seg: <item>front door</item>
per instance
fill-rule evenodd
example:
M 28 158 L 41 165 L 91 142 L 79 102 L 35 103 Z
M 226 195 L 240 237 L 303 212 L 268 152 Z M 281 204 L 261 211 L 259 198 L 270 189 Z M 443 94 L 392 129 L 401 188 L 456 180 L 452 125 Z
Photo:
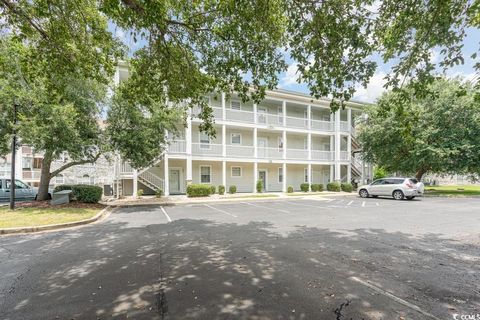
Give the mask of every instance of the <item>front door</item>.
M 180 193 L 180 170 L 178 169 L 170 169 L 169 180 L 169 191 L 171 194 Z
M 262 180 L 262 191 L 266 191 L 267 177 L 267 175 L 266 170 L 259 170 L 258 173 L 258 178 L 261 182 Z
M 257 147 L 258 157 L 263 158 L 267 157 L 267 139 L 265 138 L 259 137 L 257 140 Z

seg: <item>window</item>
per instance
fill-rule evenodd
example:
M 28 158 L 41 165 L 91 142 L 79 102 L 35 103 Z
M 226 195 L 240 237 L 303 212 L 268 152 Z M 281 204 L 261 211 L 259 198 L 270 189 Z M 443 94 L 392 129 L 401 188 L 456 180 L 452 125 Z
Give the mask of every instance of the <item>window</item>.
M 22 168 L 25 169 L 31 169 L 32 167 L 32 158 L 30 157 L 24 157 L 22 160 Z
M 29 188 L 28 185 L 27 185 L 19 180 L 15 180 L 15 189 L 27 189 Z M 6 179 L 8 180 L 5 180 L 5 189 L 10 189 L 10 179 Z
M 304 150 L 308 150 L 308 138 L 304 138 L 303 145 Z
M 231 176 L 234 177 L 240 177 L 242 176 L 242 172 L 241 167 L 233 167 L 232 165 L 231 170 Z
M 42 167 L 42 160 L 44 159 L 40 158 L 34 158 L 33 161 L 33 168 L 36 169 L 41 169 Z
M 231 101 L 231 109 L 234 110 L 241 110 L 241 105 L 240 101 Z
M 278 169 L 278 181 L 279 183 L 283 183 L 283 169 L 284 168 L 280 167 Z
M 304 168 L 304 182 L 307 183 L 308 183 L 308 168 Z
M 386 180 L 380 179 L 375 181 L 370 185 L 380 185 L 384 184 L 384 181 Z
M 282 151 L 283 149 L 283 139 L 282 137 L 278 137 L 278 147 L 279 151 Z
M 242 138 L 241 140 L 241 134 L 237 133 L 232 133 L 231 136 L 231 144 L 236 144 L 241 145 L 242 141 L 241 142 Z
M 200 182 L 203 183 L 210 183 L 211 181 L 211 167 L 209 166 L 200 166 Z
M 283 124 L 283 107 L 277 107 L 278 121 L 279 124 Z
M 200 148 L 205 149 L 209 149 L 210 147 L 210 138 L 206 133 L 202 132 L 200 132 L 200 137 L 199 135 L 200 143 Z

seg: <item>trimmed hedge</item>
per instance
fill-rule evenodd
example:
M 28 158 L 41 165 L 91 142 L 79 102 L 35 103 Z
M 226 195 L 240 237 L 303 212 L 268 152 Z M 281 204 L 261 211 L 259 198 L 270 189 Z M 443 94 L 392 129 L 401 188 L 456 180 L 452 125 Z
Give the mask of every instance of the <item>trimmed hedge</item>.
M 336 182 L 329 182 L 327 185 L 327 190 L 330 191 L 338 192 L 341 191 L 341 187 L 340 183 Z
M 162 195 L 163 197 L 163 190 L 160 188 L 158 188 L 155 193 L 155 195 L 157 198 L 161 198 Z
M 353 187 L 351 183 L 342 183 L 341 186 L 341 190 L 345 192 L 351 192 L 353 191 Z
M 211 193 L 211 187 L 210 185 L 198 184 L 191 184 L 187 186 L 187 196 L 190 197 L 205 197 L 210 195 Z
M 287 193 L 293 193 L 294 191 L 293 187 L 292 186 L 288 186 Z
M 218 191 L 219 195 L 224 195 L 225 193 L 225 186 L 221 185 L 218 186 Z
M 231 194 L 235 194 L 237 190 L 237 187 L 235 185 L 231 185 L 229 188 L 229 193 Z
M 212 185 L 211 187 L 210 185 L 210 194 L 215 194 L 216 191 L 216 187 Z
M 256 184 L 256 191 L 259 193 L 261 193 L 263 189 L 263 185 L 262 180 L 258 180 Z
M 302 183 L 300 186 L 301 191 L 306 192 L 308 192 L 310 187 L 311 186 L 307 183 Z
M 60 185 L 56 186 L 53 192 L 58 192 L 64 190 L 72 190 L 73 201 L 74 199 L 80 202 L 89 203 L 96 203 L 100 201 L 102 197 L 103 192 L 102 188 L 98 186 L 88 185 Z
M 311 187 L 312 192 L 319 192 L 323 191 L 323 184 L 312 184 Z

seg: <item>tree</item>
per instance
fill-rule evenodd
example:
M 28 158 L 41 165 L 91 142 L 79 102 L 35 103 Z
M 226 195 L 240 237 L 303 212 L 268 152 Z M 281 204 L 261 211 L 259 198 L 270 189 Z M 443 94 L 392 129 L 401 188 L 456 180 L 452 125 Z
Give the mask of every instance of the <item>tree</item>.
M 387 93 L 383 95 L 376 105 L 367 108 L 368 121 L 361 126 L 359 137 L 365 159 L 370 162 L 382 167 L 389 172 L 400 172 L 406 174 L 414 174 L 419 181 L 425 173 L 478 175 L 480 171 L 480 164 L 478 160 L 480 153 L 480 103 L 474 99 L 476 92 L 470 83 L 462 83 L 459 79 L 451 80 L 440 78 L 428 87 L 431 94 L 420 98 L 413 95 L 414 89 L 408 86 L 402 90 Z
M 0 151 L 4 154 L 8 152 L 7 144 L 14 127 L 12 109 L 13 104 L 17 105 L 18 123 L 15 128 L 21 143 L 30 145 L 37 151 L 44 152 L 38 196 L 38 201 L 47 199 L 50 179 L 66 169 L 75 165 L 95 162 L 103 151 L 104 138 L 98 123 L 101 111 L 100 107 L 106 96 L 107 86 L 92 78 L 88 79 L 82 78 L 75 74 L 63 74 L 55 79 L 49 78 L 36 64 L 35 69 L 29 68 L 30 56 L 35 49 L 12 37 L 1 37 L 0 42 L 0 113 L 2 117 L 0 129 Z M 68 161 L 56 170 L 51 171 L 51 165 L 54 160 L 67 156 Z

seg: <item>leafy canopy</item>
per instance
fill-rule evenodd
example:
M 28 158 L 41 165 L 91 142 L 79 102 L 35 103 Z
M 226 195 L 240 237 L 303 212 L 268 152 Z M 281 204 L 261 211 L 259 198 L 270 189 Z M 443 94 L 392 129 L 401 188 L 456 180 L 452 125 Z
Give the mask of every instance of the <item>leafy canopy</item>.
M 428 88 L 432 94 L 419 98 L 412 94 L 414 89 L 408 86 L 400 91 L 384 94 L 376 105 L 367 108 L 368 120 L 362 126 L 359 137 L 365 159 L 380 166 L 389 172 L 401 172 L 407 174 L 415 174 L 419 180 L 424 173 L 453 174 L 465 174 L 479 177 L 480 169 L 479 155 L 480 151 L 480 103 L 475 100 L 475 89 L 468 83 L 462 83 L 459 79 L 451 80 L 441 78 L 432 83 Z

